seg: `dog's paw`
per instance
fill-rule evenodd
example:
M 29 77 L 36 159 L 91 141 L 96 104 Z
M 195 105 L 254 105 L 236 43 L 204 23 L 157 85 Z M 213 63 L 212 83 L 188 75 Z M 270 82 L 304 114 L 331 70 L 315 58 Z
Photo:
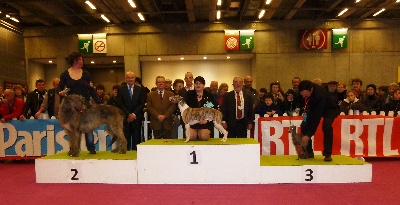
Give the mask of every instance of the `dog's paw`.
M 113 148 L 111 152 L 116 153 L 120 152 L 119 151 L 116 147 L 114 150 Z
M 221 140 L 222 142 L 226 142 L 228 140 L 226 138 L 222 138 Z

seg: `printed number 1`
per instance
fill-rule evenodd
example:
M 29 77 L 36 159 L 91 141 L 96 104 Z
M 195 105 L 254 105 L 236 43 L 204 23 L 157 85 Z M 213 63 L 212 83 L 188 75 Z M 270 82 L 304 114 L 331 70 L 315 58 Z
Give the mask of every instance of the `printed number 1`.
M 73 177 L 72 175 L 71 180 L 78 180 L 80 179 L 76 177 L 78 173 L 78 170 L 76 169 L 71 169 L 72 173 L 73 171 Z
M 308 179 L 305 179 L 305 181 L 312 181 L 314 177 L 313 177 L 312 173 L 313 175 L 313 170 L 311 169 L 306 169 L 305 171 L 309 173 L 305 175 L 309 177 Z
M 189 154 L 192 155 L 193 155 L 193 161 L 189 163 L 192 164 L 198 164 L 197 160 L 196 159 L 196 153 L 197 152 L 193 151 Z

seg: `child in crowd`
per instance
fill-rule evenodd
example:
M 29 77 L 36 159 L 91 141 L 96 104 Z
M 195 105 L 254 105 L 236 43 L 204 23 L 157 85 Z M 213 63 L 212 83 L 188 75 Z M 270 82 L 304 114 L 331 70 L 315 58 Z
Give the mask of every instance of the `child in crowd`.
M 384 109 L 387 116 L 388 114 L 389 111 L 393 111 L 394 112 L 394 116 L 397 116 L 397 112 L 400 111 L 400 89 L 398 88 L 396 89 L 395 89 L 393 93 L 393 97 L 388 103 L 384 105 Z
M 366 110 L 365 106 L 364 106 L 358 98 L 356 98 L 355 93 L 353 90 L 349 90 L 348 92 L 347 90 L 347 98 L 343 100 L 340 104 L 340 111 L 345 113 L 346 115 L 349 114 L 349 110 L 358 110 L 360 113 Z
M 259 114 L 261 116 L 267 117 L 271 117 L 275 114 L 278 114 L 280 117 L 282 114 L 282 112 L 277 105 L 273 103 L 274 96 L 270 93 L 269 93 L 265 95 L 264 102 L 263 104 L 259 105 L 255 111 L 255 114 Z

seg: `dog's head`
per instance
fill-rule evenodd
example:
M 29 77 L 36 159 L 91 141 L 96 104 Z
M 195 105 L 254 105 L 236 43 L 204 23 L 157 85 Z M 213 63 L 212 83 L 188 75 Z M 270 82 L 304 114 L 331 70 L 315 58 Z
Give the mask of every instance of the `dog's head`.
M 86 106 L 85 98 L 84 97 L 80 95 L 72 94 L 73 95 L 68 95 L 65 97 L 63 102 L 61 106 L 62 108 L 71 109 L 75 110 L 82 113 L 87 109 L 87 104 Z
M 169 97 L 169 100 L 174 103 L 178 103 L 182 101 L 183 101 L 183 97 L 178 95 L 173 96 Z

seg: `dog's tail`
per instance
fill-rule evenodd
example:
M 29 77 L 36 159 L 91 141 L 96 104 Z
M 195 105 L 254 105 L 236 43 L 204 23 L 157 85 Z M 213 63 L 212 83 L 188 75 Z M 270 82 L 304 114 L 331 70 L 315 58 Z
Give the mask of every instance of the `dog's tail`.
M 110 143 L 106 146 L 109 147 L 117 140 L 117 137 L 115 136 L 113 136 Z

